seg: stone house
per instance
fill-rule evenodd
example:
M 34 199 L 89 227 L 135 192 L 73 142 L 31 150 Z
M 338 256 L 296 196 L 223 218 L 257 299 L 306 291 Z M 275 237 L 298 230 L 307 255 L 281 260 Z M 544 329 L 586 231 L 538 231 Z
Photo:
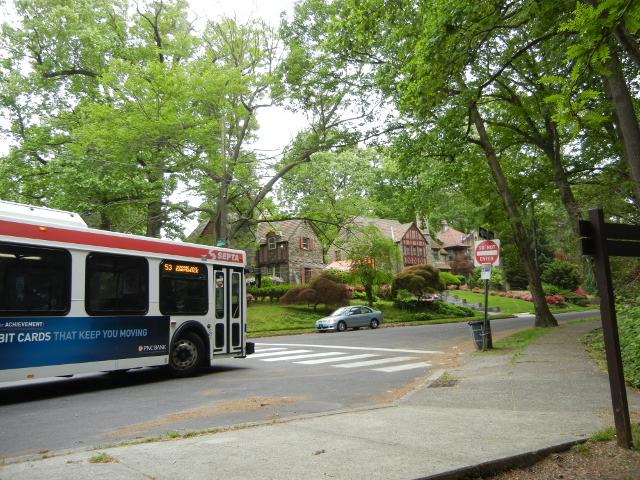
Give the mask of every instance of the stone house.
M 323 249 L 321 243 L 308 222 L 304 220 L 284 220 L 278 221 L 259 223 L 256 232 L 257 249 L 255 255 L 254 272 L 280 279 L 284 282 L 294 284 L 307 283 L 313 275 L 324 268 L 323 257 Z
M 447 260 L 447 253 L 438 242 L 433 242 L 429 234 L 428 227 L 421 230 L 416 222 L 412 222 L 403 224 L 395 220 L 360 217 L 354 217 L 351 223 L 343 227 L 337 241 L 329 249 L 327 255 L 329 262 L 344 260 L 348 254 L 345 246 L 349 239 L 354 233 L 354 226 L 361 227 L 369 225 L 373 225 L 386 237 L 395 242 L 401 253 L 403 267 L 421 264 L 429 264 L 442 270 L 450 270 Z
M 296 284 L 308 282 L 313 274 L 324 269 L 322 245 L 309 223 L 303 220 L 281 220 L 283 221 L 259 222 L 252 233 L 248 228 L 232 247 L 245 250 L 247 257 L 247 269 L 249 274 L 261 274 L 283 282 Z M 212 221 L 202 221 L 186 239 L 191 242 L 212 244 L 215 233 Z

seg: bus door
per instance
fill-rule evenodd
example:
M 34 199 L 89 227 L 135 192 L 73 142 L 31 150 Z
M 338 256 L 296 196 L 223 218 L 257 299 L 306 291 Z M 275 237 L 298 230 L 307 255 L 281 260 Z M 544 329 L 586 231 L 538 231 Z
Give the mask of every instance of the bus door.
M 214 315 L 214 354 L 242 352 L 242 340 L 243 334 L 242 330 L 243 306 L 243 293 L 242 270 L 235 270 L 228 268 L 213 269 L 214 281 L 213 280 Z

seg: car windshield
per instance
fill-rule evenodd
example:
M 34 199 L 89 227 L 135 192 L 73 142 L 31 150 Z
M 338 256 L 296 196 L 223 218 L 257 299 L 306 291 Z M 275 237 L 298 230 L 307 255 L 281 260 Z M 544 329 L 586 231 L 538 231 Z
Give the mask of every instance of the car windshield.
M 330 316 L 337 316 L 346 315 L 349 311 L 351 307 L 341 307 L 333 312 Z

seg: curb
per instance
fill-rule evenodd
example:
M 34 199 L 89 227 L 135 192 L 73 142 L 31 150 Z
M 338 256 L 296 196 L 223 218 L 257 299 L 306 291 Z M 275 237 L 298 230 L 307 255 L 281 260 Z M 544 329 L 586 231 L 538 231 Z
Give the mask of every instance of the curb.
M 509 470 L 531 466 L 552 454 L 566 451 L 578 444 L 586 443 L 588 439 L 584 438 L 559 444 L 528 452 L 481 463 L 477 465 L 462 468 L 425 477 L 420 477 L 413 480 L 454 480 L 481 479 L 495 475 Z

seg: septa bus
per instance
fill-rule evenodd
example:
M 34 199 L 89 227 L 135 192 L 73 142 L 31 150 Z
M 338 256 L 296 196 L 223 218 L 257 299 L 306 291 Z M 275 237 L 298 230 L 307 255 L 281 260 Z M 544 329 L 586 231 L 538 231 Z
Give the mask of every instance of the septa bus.
M 244 274 L 246 259 L 243 251 L 170 241 L 89 228 L 78 214 L 58 210 L 0 201 L 0 382 L 103 371 L 120 371 L 149 366 L 166 365 L 177 376 L 190 375 L 220 357 L 244 357 L 253 352 L 253 343 L 246 341 L 246 300 Z

